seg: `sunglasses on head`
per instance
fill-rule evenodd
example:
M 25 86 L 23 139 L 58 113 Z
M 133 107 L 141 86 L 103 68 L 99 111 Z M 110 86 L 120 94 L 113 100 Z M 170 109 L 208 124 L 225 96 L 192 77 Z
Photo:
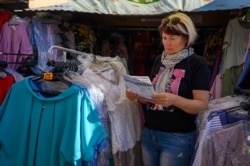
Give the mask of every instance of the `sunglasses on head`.
M 174 17 L 171 19 L 167 17 L 166 19 L 165 17 L 162 21 L 162 24 L 167 25 L 165 24 L 170 24 L 175 25 L 181 22 L 180 18 L 176 17 Z

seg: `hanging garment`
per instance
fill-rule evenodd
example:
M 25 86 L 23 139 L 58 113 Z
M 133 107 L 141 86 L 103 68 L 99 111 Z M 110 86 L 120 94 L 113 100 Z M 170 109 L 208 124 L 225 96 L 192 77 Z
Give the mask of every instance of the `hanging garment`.
M 238 78 L 236 83 L 235 88 L 239 88 L 238 87 L 245 89 L 250 89 L 250 87 L 248 84 L 247 86 L 247 81 L 249 81 L 250 75 L 250 47 L 247 52 L 246 58 L 244 64 L 243 69 Z
M 0 48 L 1 52 L 17 54 L 19 53 L 22 54 L 27 54 L 27 56 L 20 56 L 16 55 L 8 56 L 0 56 L 0 60 L 2 61 L 13 62 L 21 62 L 28 57 L 28 55 L 32 54 L 33 50 L 31 45 L 29 36 L 27 30 L 27 26 L 25 22 L 20 22 L 14 27 L 9 25 L 9 22 L 7 22 L 3 25 L 2 30 L 0 36 Z M 15 70 L 21 65 L 17 63 L 11 63 L 7 65 L 9 66 L 8 67 Z M 6 57 L 7 59 L 7 60 L 5 59 Z
M 0 32 L 2 29 L 3 24 L 11 19 L 12 15 L 9 11 L 0 11 Z
M 241 109 L 241 103 L 247 101 L 247 98 L 243 96 L 227 96 L 225 97 L 216 99 L 209 102 L 209 109 L 198 114 L 197 119 L 197 138 L 194 157 L 193 161 L 192 166 L 205 166 L 209 165 L 207 159 L 209 155 L 208 150 L 208 144 L 211 137 L 211 133 L 215 132 L 220 131 L 225 128 L 228 124 L 232 124 L 239 121 L 244 120 L 250 120 L 250 117 L 246 111 Z
M 223 72 L 222 81 L 222 87 L 221 96 L 224 97 L 230 95 L 234 95 L 234 88 L 236 84 L 237 80 L 239 76 L 242 71 L 242 67 L 241 65 L 239 66 L 234 66 L 225 70 L 224 74 Z
M 102 109 L 99 109 L 99 114 L 104 125 L 107 130 L 110 137 L 108 137 L 108 147 L 110 148 L 105 151 L 106 160 L 114 159 L 114 163 L 121 163 L 125 166 L 130 165 L 140 165 L 136 163 L 141 163 L 138 147 L 139 144 L 142 126 L 140 111 L 136 102 L 132 102 L 126 98 L 125 94 L 126 90 L 126 84 L 123 78 L 123 74 L 127 74 L 127 70 L 124 66 L 119 57 L 117 58 L 105 57 L 101 57 L 97 56 L 97 62 L 93 63 L 82 72 L 81 74 L 77 73 L 71 73 L 67 74 L 68 79 L 80 85 L 87 87 L 92 90 L 90 94 L 91 98 L 95 100 L 97 105 L 102 106 Z M 98 92 L 98 96 L 94 96 L 93 91 Z M 98 100 L 99 101 L 103 102 L 98 104 Z M 109 161 L 108 165 L 113 162 Z
M 221 72 L 224 72 L 225 70 L 234 66 L 237 66 L 242 64 L 244 60 L 245 50 L 244 45 L 248 43 L 248 38 L 250 31 L 250 29 L 242 27 L 239 23 L 238 18 L 235 18 L 230 20 L 227 26 L 224 39 L 222 63 Z
M 53 97 L 45 97 L 38 93 L 32 90 L 33 86 L 31 79 L 27 78 L 14 84 L 5 100 L 0 108 L 0 165 L 4 165 L 47 166 L 55 166 L 76 165 L 82 161 L 89 161 L 94 157 L 95 149 L 107 136 L 106 132 L 90 99 L 86 89 L 80 87 L 75 84 L 73 84 L 67 89 L 58 95 Z
M 250 162 L 250 154 L 249 149 L 248 151 L 249 146 L 247 143 L 247 139 L 249 138 L 250 134 L 249 121 L 240 121 L 228 126 L 229 127 L 225 126 L 224 127 L 223 129 L 212 132 L 208 140 L 206 148 L 206 152 L 204 158 L 202 162 L 202 166 L 248 166 Z
M 13 76 L 8 74 L 7 73 L 6 77 L 2 78 L 0 78 L 0 107 L 2 103 L 5 98 L 6 97 L 9 90 L 14 83 L 15 81 Z

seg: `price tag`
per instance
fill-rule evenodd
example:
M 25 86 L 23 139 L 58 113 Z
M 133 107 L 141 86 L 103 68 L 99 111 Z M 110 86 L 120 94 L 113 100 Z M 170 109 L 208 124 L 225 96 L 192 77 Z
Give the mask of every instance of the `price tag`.
M 43 78 L 45 80 L 53 80 L 53 73 L 49 72 L 45 72 L 47 73 L 44 73 Z

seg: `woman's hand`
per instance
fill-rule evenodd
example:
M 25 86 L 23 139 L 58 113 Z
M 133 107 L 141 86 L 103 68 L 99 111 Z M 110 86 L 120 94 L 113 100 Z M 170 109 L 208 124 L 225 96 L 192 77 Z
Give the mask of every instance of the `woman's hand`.
M 209 91 L 201 90 L 194 90 L 192 91 L 193 95 L 193 99 L 189 99 L 170 93 L 158 93 L 153 95 L 152 98 L 153 103 L 156 104 L 160 105 L 164 107 L 168 107 L 172 105 L 181 109 L 186 112 L 190 114 L 198 114 L 199 112 L 204 110 L 208 108 L 209 95 Z
M 133 101 L 137 100 L 138 96 L 137 94 L 133 92 L 129 89 L 126 89 L 126 95 L 129 100 L 133 100 Z
M 126 90 L 126 95 L 128 99 L 133 101 L 137 101 L 141 103 L 145 103 L 143 104 L 148 103 L 152 103 L 152 100 L 147 99 L 139 96 L 135 93 L 133 92 L 129 89 Z
M 155 94 L 152 96 L 154 104 L 156 104 L 166 107 L 168 107 L 174 104 L 174 99 L 176 95 L 175 95 L 171 93 L 159 93 Z

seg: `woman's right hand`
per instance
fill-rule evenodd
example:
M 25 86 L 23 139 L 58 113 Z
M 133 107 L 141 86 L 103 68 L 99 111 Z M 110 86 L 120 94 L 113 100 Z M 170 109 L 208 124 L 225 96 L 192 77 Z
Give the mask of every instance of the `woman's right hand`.
M 126 95 L 128 99 L 134 101 L 138 99 L 138 95 L 130 90 L 131 89 L 126 89 Z
M 135 93 L 130 90 L 131 89 L 126 89 L 126 95 L 128 99 L 134 101 L 138 101 L 138 102 L 146 104 L 147 103 L 152 103 L 152 100 L 147 99 L 139 96 Z

